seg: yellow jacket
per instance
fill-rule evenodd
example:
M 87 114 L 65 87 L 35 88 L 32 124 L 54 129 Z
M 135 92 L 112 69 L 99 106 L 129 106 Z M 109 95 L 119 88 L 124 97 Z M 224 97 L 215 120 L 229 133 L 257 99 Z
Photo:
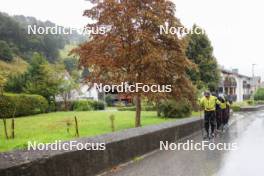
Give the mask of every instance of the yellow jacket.
M 228 105 L 229 107 L 230 105 L 230 103 L 224 99 L 224 100 L 223 104 L 221 101 L 220 104 L 220 108 L 222 109 L 226 109 Z
M 217 97 L 211 95 L 209 98 L 206 98 L 204 95 L 204 97 L 200 99 L 200 106 L 201 106 L 203 107 L 205 111 L 215 111 L 216 109 L 216 104 L 219 104 L 220 106 L 221 102 L 217 99 Z

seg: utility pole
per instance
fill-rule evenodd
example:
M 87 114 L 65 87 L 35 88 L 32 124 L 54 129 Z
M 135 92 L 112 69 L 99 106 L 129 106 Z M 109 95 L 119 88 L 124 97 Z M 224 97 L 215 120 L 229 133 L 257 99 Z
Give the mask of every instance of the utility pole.
M 254 80 L 255 74 L 254 73 L 254 69 L 256 65 L 257 64 L 252 64 L 252 77 Z

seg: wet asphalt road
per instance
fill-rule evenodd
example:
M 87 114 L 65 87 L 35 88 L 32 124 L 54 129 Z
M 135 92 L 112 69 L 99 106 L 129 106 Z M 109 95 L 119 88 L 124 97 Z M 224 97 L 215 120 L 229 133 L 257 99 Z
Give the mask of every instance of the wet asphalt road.
M 134 162 L 118 167 L 109 173 L 102 174 L 108 176 L 264 176 L 264 111 L 259 111 L 257 112 L 253 112 L 234 114 L 233 118 L 229 127 L 224 134 L 218 135 L 214 141 L 215 144 L 220 143 L 236 143 L 238 149 L 231 151 L 208 150 L 208 148 L 203 151 L 195 151 L 173 150 L 165 151 L 158 150 L 146 156 L 136 160 Z M 195 144 L 202 141 L 201 133 L 198 133 L 182 141 L 193 140 Z

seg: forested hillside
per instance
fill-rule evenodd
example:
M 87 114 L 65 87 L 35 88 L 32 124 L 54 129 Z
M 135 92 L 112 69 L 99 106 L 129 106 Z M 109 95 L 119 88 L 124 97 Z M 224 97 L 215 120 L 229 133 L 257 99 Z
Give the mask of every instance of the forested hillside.
M 31 58 L 33 53 L 36 52 L 40 53 L 47 58 L 50 63 L 55 63 L 59 58 L 59 50 L 64 48 L 65 45 L 71 43 L 78 43 L 84 40 L 84 36 L 79 35 L 75 33 L 71 35 L 61 35 L 63 34 L 58 35 L 46 34 L 41 35 L 27 34 L 27 25 L 35 25 L 44 27 L 48 26 L 51 27 L 57 25 L 49 21 L 44 22 L 40 21 L 33 17 L 26 17 L 22 15 L 16 16 L 10 16 L 7 14 L 0 12 L 0 60 L 11 62 L 17 56 L 22 58 L 27 61 Z

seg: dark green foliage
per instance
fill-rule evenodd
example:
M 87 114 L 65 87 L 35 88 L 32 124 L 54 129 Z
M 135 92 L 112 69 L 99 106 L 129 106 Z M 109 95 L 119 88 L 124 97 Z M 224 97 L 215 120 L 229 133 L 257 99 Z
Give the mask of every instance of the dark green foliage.
M 27 31 L 28 25 L 46 26 L 51 27 L 56 25 L 50 22 L 43 22 L 39 21 L 32 17 L 18 16 L 14 16 L 12 17 L 0 12 L 0 39 L 5 41 L 7 45 L 5 47 L 5 52 L 7 56 L 6 58 L 0 57 L 2 59 L 6 60 L 10 60 L 10 53 L 14 53 L 19 56 L 29 59 L 35 51 L 43 54 L 50 62 L 55 62 L 58 58 L 58 50 L 63 48 L 68 42 L 67 36 L 63 35 L 46 35 L 48 34 L 39 35 L 31 34 L 29 35 Z M 0 46 L 0 56 L 3 54 Z
M 92 110 L 91 102 L 86 100 L 80 100 L 78 101 L 74 101 L 73 106 L 73 110 L 76 111 L 88 111 Z
M 82 78 L 84 79 L 88 77 L 90 72 L 89 73 L 89 69 L 88 68 L 84 68 L 82 72 Z
M 4 89 L 6 92 L 21 93 L 22 93 L 24 88 L 26 84 L 26 75 L 24 74 L 20 75 L 10 75 L 7 82 L 6 83 Z
M 209 39 L 207 35 L 205 34 L 197 34 L 193 33 L 195 34 L 189 34 L 187 37 L 189 43 L 186 52 L 187 57 L 194 63 L 198 66 L 197 67 L 196 69 L 189 70 L 188 73 L 191 79 L 196 86 L 200 89 L 204 87 L 208 88 L 212 91 L 216 91 L 217 90 L 220 79 L 220 71 L 218 68 L 217 60 L 216 59 L 213 55 L 213 48 Z M 193 26 L 194 29 L 197 26 Z
M 15 117 L 24 116 L 47 112 L 48 108 L 48 104 L 47 100 L 43 97 L 39 95 L 16 94 L 6 94 L 6 95 L 0 97 L 0 109 L 1 113 L 0 117 L 3 118 L 10 118 L 14 115 L 13 114 L 15 110 Z
M 15 106 L 13 102 L 10 97 L 1 95 L 0 98 L 0 117 L 1 119 L 8 118 L 12 117 L 13 114 L 15 109 Z
M 135 111 L 136 109 L 136 107 L 134 106 L 128 106 L 124 107 L 120 107 L 119 106 L 118 111 Z M 141 109 L 143 111 L 155 111 L 158 109 L 154 106 L 142 106 Z
M 105 103 L 101 101 L 87 100 L 79 100 L 77 101 L 69 102 L 71 109 L 75 111 L 82 111 L 99 110 L 104 110 L 106 106 L 105 107 Z
M 105 101 L 108 107 L 109 106 L 113 106 L 114 104 L 114 100 L 115 100 L 112 94 L 107 94 L 105 97 Z
M 59 68 L 52 68 L 52 65 L 48 63 L 44 57 L 41 54 L 35 53 L 31 61 L 31 65 L 26 73 L 26 84 L 23 90 L 27 93 L 32 94 L 36 94 L 40 95 L 44 97 L 48 100 L 49 104 L 52 101 L 54 101 L 54 97 L 59 93 L 59 86 L 62 82 L 62 76 L 60 71 Z
M 254 100 L 259 101 L 260 100 L 264 100 L 264 88 L 259 88 L 261 89 L 258 89 L 254 96 Z
M 234 112 L 237 112 L 241 110 L 241 106 L 239 105 L 232 105 L 231 108 Z
M 7 43 L 7 42 L 0 40 L 0 60 L 8 61 L 12 61 L 13 58 L 12 51 L 8 44 Z
M 93 108 L 93 110 L 104 110 L 106 107 L 104 102 L 102 101 L 91 101 L 91 104 Z
M 159 110 L 162 116 L 170 118 L 182 118 L 190 116 L 192 112 L 192 106 L 188 103 L 183 101 L 179 102 L 177 102 L 174 100 L 169 100 L 161 103 L 159 107 Z
M 71 74 L 74 70 L 78 69 L 78 60 L 74 58 L 66 58 L 65 60 L 64 58 L 64 62 L 63 60 L 65 67 L 65 69 Z
M 259 105 L 264 105 L 264 100 L 259 100 L 254 102 L 256 103 L 254 104 Z

